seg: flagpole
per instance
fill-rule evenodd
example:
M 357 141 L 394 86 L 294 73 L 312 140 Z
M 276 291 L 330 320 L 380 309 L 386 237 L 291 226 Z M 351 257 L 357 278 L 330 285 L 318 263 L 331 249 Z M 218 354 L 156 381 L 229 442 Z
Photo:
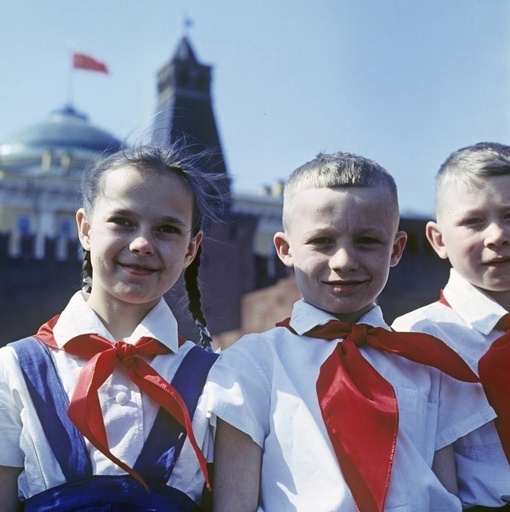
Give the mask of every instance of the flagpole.
M 74 105 L 74 69 L 72 65 L 72 63 L 68 72 L 67 93 L 67 100 L 66 102 L 67 106 L 73 107 Z
M 68 51 L 68 63 L 69 67 L 68 69 L 66 99 L 66 106 L 74 108 L 74 66 L 73 59 L 75 48 L 75 41 L 68 41 L 67 45 Z

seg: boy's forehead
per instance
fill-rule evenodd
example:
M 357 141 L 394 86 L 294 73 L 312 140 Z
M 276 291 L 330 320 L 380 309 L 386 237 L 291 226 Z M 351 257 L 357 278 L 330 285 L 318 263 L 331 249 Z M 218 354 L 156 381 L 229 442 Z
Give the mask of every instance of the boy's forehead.
M 393 218 L 398 216 L 398 206 L 391 198 L 391 193 L 386 187 L 376 186 L 350 186 L 348 187 L 312 187 L 304 188 L 294 194 L 290 204 L 287 204 L 286 213 L 288 222 L 292 222 L 293 217 L 298 217 L 302 222 L 302 217 L 311 217 L 319 215 L 328 215 L 332 217 L 338 215 L 345 215 L 345 206 L 351 211 L 371 213 L 381 219 L 389 214 Z
M 471 177 L 462 177 L 462 178 L 443 180 L 436 189 L 436 212 L 438 215 L 444 211 L 445 207 L 450 211 L 454 208 L 459 208 L 464 206 L 467 200 L 467 193 L 480 187 L 480 183 L 476 181 Z M 459 201 L 459 197 L 463 197 L 463 201 Z
M 506 175 L 484 175 L 474 175 L 454 176 L 440 181 L 436 189 L 436 199 L 448 199 L 448 197 L 469 192 L 475 192 L 490 187 L 495 187 L 499 189 L 510 190 L 510 174 Z
M 390 200 L 391 194 L 388 187 L 380 185 L 360 186 L 350 185 L 348 186 L 322 187 L 307 186 L 294 190 L 293 193 L 286 197 L 286 206 L 292 205 L 294 209 L 308 206 L 309 202 L 314 203 L 318 206 L 323 202 L 335 200 L 339 202 L 350 200 L 348 198 L 370 196 L 373 202 L 388 204 Z
M 473 208 L 478 208 L 482 206 L 490 206 L 492 200 L 498 200 L 510 201 L 510 175 L 488 176 L 486 175 L 481 177 L 477 176 L 464 177 L 460 179 L 456 179 L 444 181 L 436 190 L 436 213 L 438 216 L 446 211 L 451 213 L 455 211 L 463 211 Z

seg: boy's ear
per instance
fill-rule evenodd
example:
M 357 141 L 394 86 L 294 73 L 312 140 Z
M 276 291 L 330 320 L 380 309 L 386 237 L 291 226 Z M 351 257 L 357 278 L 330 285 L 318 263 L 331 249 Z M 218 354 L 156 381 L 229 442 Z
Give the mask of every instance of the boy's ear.
M 440 258 L 445 259 L 448 257 L 446 247 L 444 243 L 442 234 L 439 226 L 437 222 L 429 221 L 426 225 L 426 236 L 433 248 Z
M 286 234 L 283 232 L 277 232 L 273 238 L 273 242 L 276 249 L 277 254 L 280 259 L 287 267 L 292 268 L 293 266 L 293 260 L 289 243 L 288 243 Z
M 392 248 L 392 251 L 390 259 L 390 267 L 393 267 L 397 265 L 401 258 L 407 241 L 407 233 L 403 231 L 400 231 L 396 233 Z
M 79 208 L 76 213 L 76 220 L 78 232 L 78 236 L 83 249 L 89 251 L 90 249 L 90 236 L 89 238 L 90 225 L 87 220 L 86 214 L 84 208 Z

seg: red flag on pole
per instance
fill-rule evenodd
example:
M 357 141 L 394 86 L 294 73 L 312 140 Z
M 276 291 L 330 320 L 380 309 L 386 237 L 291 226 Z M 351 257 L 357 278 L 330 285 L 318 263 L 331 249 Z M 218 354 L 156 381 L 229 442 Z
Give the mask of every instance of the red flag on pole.
M 79 53 L 73 53 L 73 66 L 74 68 L 100 72 L 107 74 L 108 70 L 107 66 L 103 63 L 92 57 L 85 54 Z

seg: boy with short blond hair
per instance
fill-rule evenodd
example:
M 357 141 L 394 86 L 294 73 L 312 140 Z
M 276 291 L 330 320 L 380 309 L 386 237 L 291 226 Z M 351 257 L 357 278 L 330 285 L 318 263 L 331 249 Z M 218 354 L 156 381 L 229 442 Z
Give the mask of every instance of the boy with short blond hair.
M 510 326 L 504 324 L 510 309 L 510 147 L 499 143 L 483 142 L 457 150 L 443 163 L 436 177 L 436 221 L 427 222 L 426 236 L 439 256 L 444 259 L 448 258 L 452 266 L 449 280 L 437 301 L 398 318 L 393 325 L 395 329 L 425 332 L 437 336 L 459 353 L 478 375 L 498 416 L 496 420 L 467 436 L 456 447 L 456 454 L 460 495 L 466 507 L 478 504 L 486 507 L 510 509 L 510 402 L 510 341 L 504 334 Z M 475 507 L 468 510 L 487 510 Z
M 378 512 L 385 510 L 451 512 L 462 510 L 456 487 L 452 444 L 464 435 L 490 421 L 494 415 L 473 372 L 454 351 L 431 335 L 392 333 L 375 302 L 386 283 L 390 267 L 397 265 L 405 246 L 406 234 L 398 230 L 399 221 L 397 192 L 394 180 L 381 166 L 365 158 L 346 153 L 319 156 L 293 172 L 284 191 L 283 230 L 273 237 L 277 253 L 286 266 L 293 268 L 303 299 L 294 304 L 291 317 L 265 333 L 248 335 L 223 352 L 209 379 L 212 391 L 212 421 L 217 423 L 215 470 L 214 510 L 225 512 L 347 511 Z

